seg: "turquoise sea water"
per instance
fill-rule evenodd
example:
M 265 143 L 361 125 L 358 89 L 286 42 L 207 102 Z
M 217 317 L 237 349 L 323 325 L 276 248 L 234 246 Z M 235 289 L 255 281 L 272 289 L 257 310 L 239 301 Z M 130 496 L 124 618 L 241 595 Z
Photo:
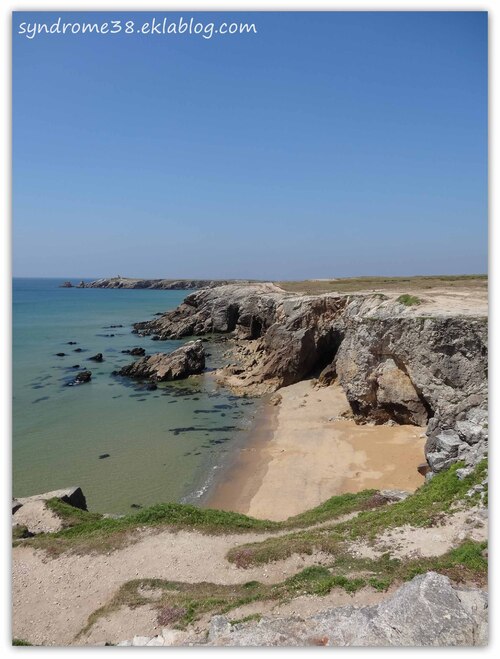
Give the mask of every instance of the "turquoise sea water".
M 141 338 L 131 332 L 133 322 L 152 318 L 154 314 L 177 306 L 188 293 L 184 291 L 164 291 L 60 288 L 60 279 L 13 279 L 13 496 L 23 496 L 77 484 L 83 488 L 90 509 L 103 512 L 123 513 L 138 505 L 143 506 L 165 501 L 198 501 L 247 429 L 256 410 L 256 400 L 236 397 L 216 386 L 209 370 L 217 364 L 223 345 L 208 345 L 207 373 L 200 377 L 162 385 L 155 391 L 147 391 L 143 384 L 111 375 L 112 371 L 135 359 L 120 351 L 137 346 L 145 347 L 147 353 L 171 351 L 180 345 L 181 341 L 154 342 L 148 337 Z M 76 372 L 85 369 L 92 370 L 92 382 L 77 386 L 66 386 Z M 99 352 L 103 354 L 105 362 L 95 364 L 87 358 Z

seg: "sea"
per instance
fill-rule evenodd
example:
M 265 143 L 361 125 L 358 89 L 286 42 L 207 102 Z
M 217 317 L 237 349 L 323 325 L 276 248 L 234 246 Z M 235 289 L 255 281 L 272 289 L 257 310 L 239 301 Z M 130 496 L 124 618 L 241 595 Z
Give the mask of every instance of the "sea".
M 204 375 L 161 385 L 152 392 L 144 384 L 111 373 L 137 358 L 121 352 L 136 347 L 144 347 L 147 354 L 172 351 L 183 344 L 182 340 L 157 341 L 132 333 L 132 324 L 176 307 L 188 295 L 187 291 L 61 288 L 62 279 L 13 278 L 13 395 L 12 480 L 14 497 L 22 497 L 76 485 L 82 488 L 90 510 L 122 515 L 159 502 L 201 503 L 225 466 L 245 440 L 259 407 L 258 399 L 236 396 L 215 382 L 213 372 L 224 360 L 225 343 L 206 343 L 207 369 Z M 92 371 L 91 383 L 68 386 L 82 369 Z M 99 364 L 88 359 L 101 352 L 105 360 Z

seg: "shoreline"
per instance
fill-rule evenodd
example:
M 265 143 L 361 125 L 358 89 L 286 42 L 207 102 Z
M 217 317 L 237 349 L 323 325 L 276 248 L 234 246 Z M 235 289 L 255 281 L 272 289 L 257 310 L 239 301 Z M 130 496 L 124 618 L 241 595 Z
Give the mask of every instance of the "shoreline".
M 279 521 L 313 508 L 335 495 L 357 492 L 366 489 L 398 489 L 412 492 L 424 483 L 424 479 L 417 471 L 417 467 L 424 459 L 424 428 L 410 425 L 357 425 L 349 415 L 349 407 L 341 386 L 316 387 L 310 379 L 279 389 L 280 402 L 277 406 L 266 400 L 250 433 L 248 441 L 232 464 L 225 469 L 203 503 L 203 507 L 217 508 L 246 514 L 254 517 Z

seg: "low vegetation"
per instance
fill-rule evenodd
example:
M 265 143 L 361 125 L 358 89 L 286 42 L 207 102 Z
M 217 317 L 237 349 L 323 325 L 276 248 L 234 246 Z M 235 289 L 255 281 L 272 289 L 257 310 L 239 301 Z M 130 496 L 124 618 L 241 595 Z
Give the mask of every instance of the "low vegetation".
M 207 534 L 258 532 L 270 532 L 285 529 L 297 529 L 336 519 L 343 515 L 377 506 L 385 502 L 374 490 L 367 490 L 356 494 L 346 494 L 333 497 L 317 507 L 282 522 L 255 519 L 242 514 L 220 510 L 202 509 L 189 505 L 172 503 L 156 505 L 138 512 L 117 518 L 106 517 L 97 513 L 91 513 L 74 508 L 56 499 L 49 500 L 46 505 L 62 519 L 64 527 L 60 532 L 41 534 L 27 540 L 16 539 L 15 545 L 20 542 L 45 550 L 53 556 L 68 551 L 75 551 L 79 553 L 96 552 L 108 552 L 121 547 L 125 544 L 139 539 L 138 529 L 162 530 L 166 528 L 185 529 L 194 529 Z
M 487 463 L 484 459 L 472 474 L 463 480 L 458 479 L 455 471 L 463 465 L 459 462 L 446 471 L 436 475 L 422 486 L 415 494 L 402 501 L 389 506 L 361 513 L 351 520 L 319 529 L 310 529 L 281 536 L 268 538 L 264 541 L 238 546 L 229 551 L 228 559 L 241 567 L 266 563 L 284 559 L 294 554 L 312 554 L 314 550 L 337 555 L 344 541 L 362 538 L 370 540 L 387 529 L 402 526 L 408 524 L 416 527 L 437 525 L 444 513 L 449 512 L 451 507 L 459 501 L 463 501 L 468 490 L 483 480 L 487 469 Z M 467 499 L 470 504 L 477 502 L 478 495 Z
M 102 616 L 108 616 L 122 607 L 134 608 L 146 605 L 156 608 L 158 623 L 182 630 L 205 614 L 225 614 L 242 606 L 257 602 L 267 602 L 284 603 L 296 597 L 306 595 L 325 596 L 337 587 L 351 594 L 364 587 L 371 587 L 379 591 L 385 591 L 393 584 L 412 579 L 416 575 L 432 570 L 446 574 L 456 582 L 471 582 L 484 583 L 488 563 L 482 554 L 487 544 L 468 541 L 441 557 L 403 561 L 384 556 L 376 560 L 354 558 L 346 554 L 337 555 L 331 566 L 314 565 L 279 583 L 269 585 L 256 581 L 233 585 L 223 585 L 204 582 L 195 584 L 155 579 L 140 579 L 124 583 L 109 603 L 92 614 L 78 636 L 84 636 Z M 233 624 L 259 619 L 261 614 L 254 613 L 242 618 L 234 618 Z
M 397 299 L 397 301 L 405 306 L 414 306 L 419 305 L 423 302 L 422 301 L 419 297 L 413 295 L 407 294 L 401 294 Z
M 275 282 L 283 289 L 290 292 L 313 294 L 332 292 L 345 293 L 367 291 L 377 291 L 381 290 L 396 291 L 401 289 L 420 290 L 430 290 L 444 287 L 451 288 L 484 289 L 487 285 L 487 275 L 448 275 L 401 277 L 362 277 L 296 281 L 283 281 Z

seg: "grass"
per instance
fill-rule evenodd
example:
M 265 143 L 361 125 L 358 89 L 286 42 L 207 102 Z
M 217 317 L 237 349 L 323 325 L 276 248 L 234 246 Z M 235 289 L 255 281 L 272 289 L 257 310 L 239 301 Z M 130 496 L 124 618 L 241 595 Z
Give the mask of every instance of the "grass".
M 419 297 L 413 295 L 407 294 L 402 294 L 397 298 L 397 302 L 398 302 L 406 306 L 414 306 L 419 305 L 423 302 L 422 301 Z
M 397 290 L 402 287 L 415 290 L 429 290 L 440 287 L 478 289 L 483 289 L 487 285 L 488 279 L 487 275 L 480 274 L 476 275 L 445 275 L 402 277 L 378 277 L 374 276 L 323 280 L 285 281 L 276 282 L 280 287 L 290 292 L 313 294 L 332 292 L 346 293 L 379 290 Z
M 20 639 L 14 638 L 12 641 L 12 646 L 32 646 L 32 644 L 27 641 Z
M 138 530 L 148 528 L 159 530 L 166 528 L 185 529 L 194 529 L 209 534 L 232 533 L 242 533 L 250 531 L 269 532 L 285 529 L 300 528 L 335 519 L 342 515 L 380 505 L 380 499 L 374 490 L 368 490 L 355 494 L 347 494 L 333 497 L 317 507 L 282 522 L 255 519 L 242 514 L 220 510 L 202 509 L 189 505 L 173 503 L 159 504 L 120 518 L 108 518 L 96 513 L 91 513 L 74 508 L 56 499 L 49 500 L 46 505 L 62 519 L 64 527 L 60 532 L 40 534 L 33 538 L 25 540 L 15 539 L 14 545 L 21 543 L 46 550 L 50 555 L 57 555 L 71 550 L 80 553 L 113 551 L 139 538 Z
M 422 486 L 415 494 L 400 502 L 382 508 L 361 512 L 353 519 L 328 527 L 297 532 L 277 537 L 268 538 L 263 541 L 246 544 L 232 548 L 227 555 L 228 560 L 240 567 L 262 564 L 284 559 L 294 554 L 312 554 L 315 550 L 336 555 L 345 541 L 362 538 L 370 540 L 388 528 L 400 527 L 408 524 L 415 527 L 430 526 L 438 523 L 443 514 L 449 512 L 453 504 L 464 499 L 467 491 L 474 485 L 483 480 L 487 469 L 487 461 L 483 460 L 472 474 L 463 480 L 459 480 L 455 472 L 462 464 L 458 463 L 446 471 L 436 475 Z M 470 506 L 477 501 L 479 495 L 468 500 Z
M 325 596 L 335 589 L 342 589 L 349 593 L 354 593 L 364 587 L 371 587 L 379 591 L 386 591 L 391 585 L 412 579 L 416 575 L 432 570 L 448 575 L 453 581 L 485 583 L 488 561 L 481 555 L 487 544 L 468 541 L 441 557 L 401 561 L 385 555 L 376 560 L 355 558 L 346 554 L 339 554 L 331 567 L 313 565 L 279 583 L 269 585 L 256 581 L 233 585 L 224 585 L 205 582 L 199 583 L 190 583 L 150 579 L 133 580 L 123 584 L 109 603 L 92 614 L 78 636 L 84 636 L 102 616 L 108 616 L 122 607 L 137 607 L 147 605 L 157 608 L 158 622 L 182 630 L 205 615 L 225 614 L 247 604 L 258 602 L 286 602 L 303 595 Z M 261 618 L 261 613 L 254 613 L 245 617 L 232 620 L 232 625 Z

